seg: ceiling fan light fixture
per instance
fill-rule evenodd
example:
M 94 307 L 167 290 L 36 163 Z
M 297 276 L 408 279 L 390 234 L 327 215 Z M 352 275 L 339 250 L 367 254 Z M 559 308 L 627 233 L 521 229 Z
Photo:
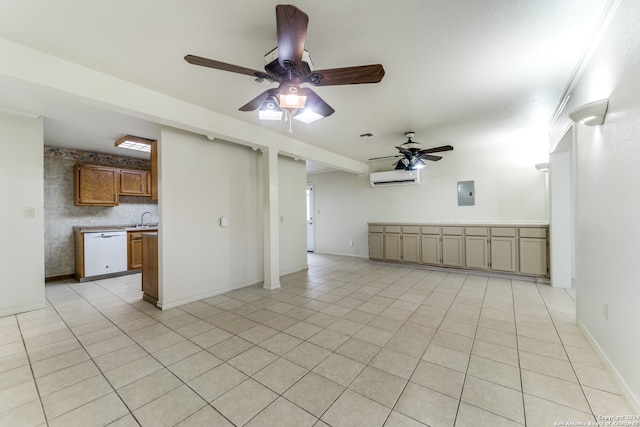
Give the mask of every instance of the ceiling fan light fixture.
M 272 100 L 266 100 L 263 104 L 259 111 L 259 120 L 272 120 L 276 121 L 282 119 L 283 112 L 276 102 Z
M 320 114 L 315 111 L 309 105 L 303 109 L 298 110 L 296 114 L 293 117 L 293 118 L 306 124 L 312 123 L 320 119 L 324 118 L 324 116 Z
M 415 156 L 410 163 L 409 168 L 408 166 L 407 170 L 418 170 L 424 168 L 426 165 L 422 159 L 418 156 Z
M 291 86 L 285 86 L 278 96 L 278 103 L 280 108 L 292 110 L 297 109 L 301 109 L 305 107 L 307 96 L 298 94 L 299 89 L 298 86 L 293 85 Z

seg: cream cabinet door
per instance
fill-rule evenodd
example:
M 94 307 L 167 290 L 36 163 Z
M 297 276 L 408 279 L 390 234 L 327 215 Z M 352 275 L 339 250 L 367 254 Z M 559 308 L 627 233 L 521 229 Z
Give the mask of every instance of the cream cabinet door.
M 385 260 L 396 261 L 401 261 L 402 257 L 401 248 L 402 250 L 401 241 L 401 234 L 389 233 L 385 233 Z
M 515 237 L 492 237 L 491 242 L 491 269 L 493 270 L 509 272 L 516 272 L 517 268 L 516 257 L 516 241 Z
M 442 264 L 448 266 L 463 267 L 464 265 L 463 251 L 464 243 L 463 236 L 459 235 L 442 235 Z
M 441 265 L 440 235 L 424 235 L 424 233 L 421 237 L 421 262 L 424 264 Z
M 520 264 L 520 273 L 523 274 L 541 276 L 547 276 L 548 272 L 547 261 L 548 257 L 547 246 L 547 239 L 520 237 L 519 242 Z
M 384 233 L 369 233 L 369 258 L 374 259 L 380 259 L 380 260 L 384 259 Z
M 465 241 L 465 264 L 467 268 L 482 269 L 488 269 L 488 241 L 486 236 L 466 236 Z
M 420 234 L 403 234 L 402 239 L 402 261 L 410 263 L 420 263 Z

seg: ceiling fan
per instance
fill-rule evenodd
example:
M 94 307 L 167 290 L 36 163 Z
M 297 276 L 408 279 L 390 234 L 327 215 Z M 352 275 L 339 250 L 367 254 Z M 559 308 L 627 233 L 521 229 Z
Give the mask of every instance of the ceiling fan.
M 239 111 L 253 111 L 259 108 L 259 118 L 267 120 L 281 120 L 284 111 L 286 120 L 290 117 L 308 123 L 333 114 L 335 110 L 310 89 L 299 85 L 306 83 L 316 86 L 342 85 L 372 83 L 380 82 L 385 73 L 382 65 L 378 64 L 319 70 L 314 70 L 308 52 L 304 50 L 308 21 L 308 15 L 292 5 L 276 5 L 277 47 L 264 56 L 265 72 L 188 54 L 184 59 L 191 64 L 252 76 L 259 82 L 266 81 L 278 83 L 278 87 L 267 90 L 241 107 Z
M 443 157 L 431 155 L 430 153 L 449 151 L 453 150 L 453 146 L 449 145 L 425 149 L 422 149 L 421 143 L 412 141 L 412 138 L 416 136 L 414 132 L 407 132 L 403 135 L 409 139 L 406 142 L 396 147 L 399 150 L 400 154 L 393 156 L 378 157 L 369 159 L 371 161 L 392 158 L 396 158 L 400 159 L 394 164 L 394 170 L 413 170 L 420 169 L 426 166 L 423 160 L 438 161 Z

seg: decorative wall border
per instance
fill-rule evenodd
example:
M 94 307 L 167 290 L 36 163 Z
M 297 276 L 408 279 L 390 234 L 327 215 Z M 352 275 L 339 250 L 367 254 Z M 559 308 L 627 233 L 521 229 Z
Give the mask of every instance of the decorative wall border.
M 44 145 L 44 157 L 66 160 L 72 160 L 82 162 L 114 167 L 119 167 L 133 169 L 150 170 L 150 160 L 141 159 L 137 159 L 114 155 L 99 153 L 95 153 L 63 148 L 48 146 Z

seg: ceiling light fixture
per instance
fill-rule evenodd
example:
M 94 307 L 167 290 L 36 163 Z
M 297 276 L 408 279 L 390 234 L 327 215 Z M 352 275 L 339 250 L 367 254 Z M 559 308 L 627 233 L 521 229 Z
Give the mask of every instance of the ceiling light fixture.
M 275 99 L 267 99 L 259 110 L 259 120 L 281 120 L 283 115 L 283 111 L 278 105 Z
M 299 88 L 298 86 L 286 86 L 280 93 L 278 96 L 278 101 L 280 108 L 289 109 L 301 109 L 305 107 L 307 96 L 301 95 L 298 94 Z
M 114 142 L 116 147 L 145 152 L 151 152 L 151 143 L 154 141 L 149 139 L 128 135 L 125 135 Z
M 604 123 L 605 118 L 608 107 L 608 99 L 604 99 L 592 102 L 584 105 L 578 108 L 569 114 L 570 119 L 576 123 L 580 123 L 589 126 L 598 126 Z

